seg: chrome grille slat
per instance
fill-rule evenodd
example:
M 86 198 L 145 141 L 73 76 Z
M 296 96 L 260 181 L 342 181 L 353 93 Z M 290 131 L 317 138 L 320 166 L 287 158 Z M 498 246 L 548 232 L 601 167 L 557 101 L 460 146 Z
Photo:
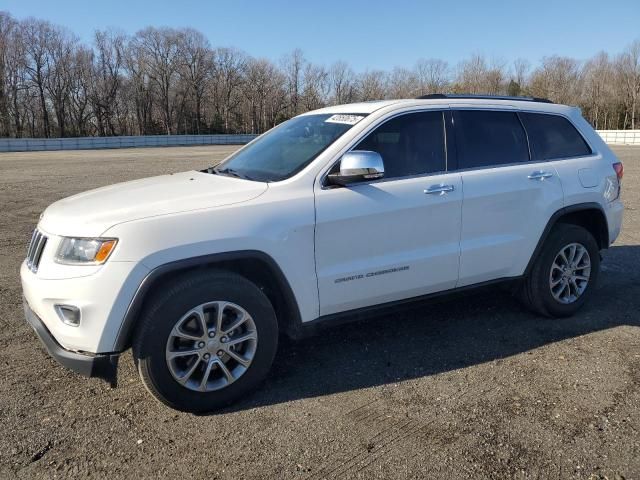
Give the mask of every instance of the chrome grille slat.
M 47 237 L 43 235 L 41 235 L 37 246 L 35 250 L 33 259 L 33 263 L 36 268 L 39 264 L 42 253 L 47 241 Z
M 33 272 L 37 272 L 41 257 L 47 242 L 48 237 L 43 234 L 36 229 L 35 229 L 28 249 L 27 258 L 27 265 L 29 269 Z
M 36 244 L 35 240 L 38 234 L 39 233 L 37 229 L 35 229 L 32 235 L 27 254 L 27 258 L 29 265 L 31 262 L 32 254 Z

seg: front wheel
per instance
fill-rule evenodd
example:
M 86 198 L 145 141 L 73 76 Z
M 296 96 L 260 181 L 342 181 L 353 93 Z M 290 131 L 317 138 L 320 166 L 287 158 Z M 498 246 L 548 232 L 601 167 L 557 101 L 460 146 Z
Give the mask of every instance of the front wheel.
M 133 352 L 140 376 L 145 386 L 157 399 L 173 408 L 191 412 L 207 412 L 226 406 L 250 392 L 266 377 L 277 349 L 278 331 L 276 316 L 269 300 L 257 286 L 239 275 L 227 272 L 212 272 L 195 274 L 181 278 L 156 295 L 145 310 L 133 344 Z
M 525 302 L 532 310 L 545 316 L 558 317 L 571 316 L 579 310 L 592 294 L 600 270 L 600 258 L 598 246 L 592 234 L 580 226 L 569 224 L 557 224 L 551 232 L 523 285 L 522 296 Z

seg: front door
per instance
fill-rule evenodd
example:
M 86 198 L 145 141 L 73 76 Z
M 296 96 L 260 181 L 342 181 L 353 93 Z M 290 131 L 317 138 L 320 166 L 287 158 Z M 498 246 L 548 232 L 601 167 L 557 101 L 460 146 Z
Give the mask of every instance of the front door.
M 422 295 L 455 287 L 458 276 L 462 197 L 462 185 L 459 173 L 447 173 L 447 155 L 444 132 L 445 111 L 425 111 L 404 114 L 390 119 L 368 134 L 353 150 L 375 150 L 382 156 L 385 168 L 385 177 L 380 180 L 342 187 L 318 186 L 316 190 L 316 265 L 320 303 L 320 316 Z

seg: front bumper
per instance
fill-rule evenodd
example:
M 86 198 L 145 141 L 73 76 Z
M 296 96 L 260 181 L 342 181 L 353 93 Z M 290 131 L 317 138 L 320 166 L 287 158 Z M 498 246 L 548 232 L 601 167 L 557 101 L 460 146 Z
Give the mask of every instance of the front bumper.
M 21 267 L 21 279 L 23 295 L 31 309 L 44 325 L 59 345 L 66 350 L 100 354 L 120 351 L 116 347 L 123 320 L 133 296 L 149 269 L 140 263 L 124 262 L 109 262 L 93 273 L 85 276 L 64 278 L 62 268 L 56 278 L 50 278 L 43 266 L 43 260 L 37 273 L 31 271 L 24 261 Z M 79 326 L 71 326 L 62 322 L 56 310 L 55 305 L 71 305 L 80 309 L 81 321 Z
M 67 368 L 87 377 L 95 377 L 103 379 L 115 387 L 117 376 L 117 367 L 119 356 L 117 353 L 102 354 L 88 354 L 71 351 L 64 348 L 58 343 L 41 320 L 30 307 L 25 299 L 23 302 L 25 315 L 27 321 L 34 330 L 44 345 L 49 354 L 59 363 Z

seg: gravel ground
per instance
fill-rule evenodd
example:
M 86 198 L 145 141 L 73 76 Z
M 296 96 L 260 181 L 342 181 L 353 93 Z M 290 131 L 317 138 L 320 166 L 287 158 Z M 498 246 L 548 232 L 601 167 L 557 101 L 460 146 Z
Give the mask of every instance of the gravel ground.
M 601 279 L 593 301 L 574 318 L 555 322 L 526 313 L 508 294 L 493 291 L 407 312 L 394 318 L 380 318 L 331 330 L 311 339 L 282 345 L 272 373 L 262 389 L 231 409 L 208 417 L 178 413 L 156 403 L 138 381 L 130 354 L 122 359 L 118 388 L 68 372 L 47 356 L 23 318 L 18 272 L 31 231 L 41 211 L 53 201 L 86 189 L 145 176 L 208 166 L 229 153 L 234 147 L 175 148 L 0 154 L 0 327 L 0 478 L 263 478 L 628 478 L 640 478 L 640 190 L 640 148 L 620 147 L 615 150 L 625 163 L 625 222 L 622 235 L 605 256 Z

